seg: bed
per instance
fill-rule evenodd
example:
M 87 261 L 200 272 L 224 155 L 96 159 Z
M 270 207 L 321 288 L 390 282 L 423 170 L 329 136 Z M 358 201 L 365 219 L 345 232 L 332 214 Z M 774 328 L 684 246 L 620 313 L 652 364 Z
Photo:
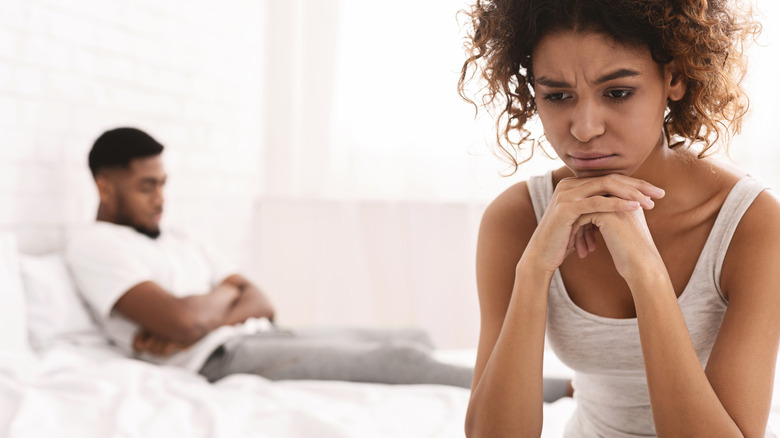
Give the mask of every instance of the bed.
M 55 437 L 280 437 L 324 437 L 462 437 L 464 417 L 469 394 L 467 389 L 435 385 L 392 385 L 323 381 L 271 381 L 252 375 L 232 375 L 212 385 L 199 376 L 178 368 L 158 366 L 128 358 L 103 341 L 79 301 L 60 255 L 30 256 L 17 254 L 13 240 L 9 235 L 0 235 L 0 294 L 3 298 L 2 331 L 0 335 L 0 436 L 8 438 Z M 560 437 L 566 420 L 574 408 L 574 400 L 564 399 L 544 406 L 544 437 Z M 474 350 L 436 352 L 439 359 L 456 363 L 473 364 Z M 546 375 L 567 376 L 572 373 L 549 353 L 544 366 Z M 771 421 L 775 430 L 780 430 L 780 404 L 774 402 Z

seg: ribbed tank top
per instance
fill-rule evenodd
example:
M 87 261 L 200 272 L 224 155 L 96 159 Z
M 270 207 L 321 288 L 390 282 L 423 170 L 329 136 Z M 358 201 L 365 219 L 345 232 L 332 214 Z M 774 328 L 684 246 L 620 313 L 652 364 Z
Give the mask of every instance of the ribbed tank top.
M 655 436 L 637 322 L 636 318 L 622 319 L 602 317 L 583 310 L 572 301 L 557 270 L 552 279 L 548 298 L 547 342 L 560 360 L 575 371 L 574 384 L 577 407 L 566 427 L 565 438 L 594 437 L 627 438 Z M 735 184 L 722 206 L 689 281 L 678 300 L 683 315 L 700 362 L 705 367 L 728 305 L 720 288 L 721 269 L 730 241 L 741 218 L 756 197 L 766 187 L 750 177 L 745 177 Z M 528 187 L 538 223 L 551 199 L 553 192 L 552 172 L 543 175 L 529 178 Z

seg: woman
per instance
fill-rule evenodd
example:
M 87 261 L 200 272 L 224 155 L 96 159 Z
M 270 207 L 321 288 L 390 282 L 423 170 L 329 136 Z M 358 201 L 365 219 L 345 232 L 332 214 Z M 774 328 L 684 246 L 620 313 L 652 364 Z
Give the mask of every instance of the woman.
M 742 171 L 705 156 L 739 129 L 747 104 L 739 83 L 744 72 L 742 44 L 759 30 L 748 14 L 721 0 L 655 1 L 497 0 L 477 2 L 469 14 L 473 28 L 459 86 L 462 96 L 472 72 L 487 82 L 481 103 L 501 103 L 502 149 L 518 167 L 518 151 L 533 140 L 525 124 L 537 114 L 549 143 L 565 165 L 549 174 L 512 186 L 491 203 L 484 214 L 479 233 L 477 271 L 481 318 L 480 341 L 465 428 L 469 437 L 540 436 L 542 424 L 542 364 L 545 336 L 560 359 L 575 370 L 574 394 L 578 406 L 567 426 L 566 437 L 708 436 L 764 436 L 769 413 L 780 329 L 780 270 L 773 268 L 780 253 L 780 201 Z

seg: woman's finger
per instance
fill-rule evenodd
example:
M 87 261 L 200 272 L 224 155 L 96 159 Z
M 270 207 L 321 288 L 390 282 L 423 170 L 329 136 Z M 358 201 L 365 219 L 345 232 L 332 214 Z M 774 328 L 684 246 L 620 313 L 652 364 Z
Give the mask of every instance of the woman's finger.
M 641 203 L 635 200 L 628 200 L 616 197 L 598 196 L 598 195 L 584 199 L 579 203 L 581 206 L 581 211 L 577 212 L 581 215 L 596 213 L 618 212 L 633 211 L 643 207 Z
M 664 196 L 665 192 L 661 189 L 645 181 L 614 174 L 601 177 L 576 179 L 567 179 L 560 182 L 559 195 L 565 199 L 583 199 L 595 196 L 616 197 L 627 200 L 637 201 L 646 209 L 652 208 L 654 204 L 653 199 L 658 199 Z
M 611 174 L 602 176 L 585 178 L 565 178 L 560 182 L 565 182 L 565 185 L 574 187 L 591 186 L 595 185 L 603 190 L 609 190 L 609 187 L 630 186 L 640 191 L 644 194 L 654 199 L 660 199 L 665 195 L 665 191 L 661 188 L 654 185 L 644 180 L 631 177 L 619 174 Z
M 587 256 L 588 252 L 587 246 L 584 237 L 584 227 L 577 228 L 575 245 L 577 250 L 577 253 L 580 258 L 583 258 Z
M 591 224 L 587 225 L 587 229 L 585 233 L 585 239 L 588 250 L 591 252 L 595 251 L 596 247 L 595 233 L 597 229 L 597 227 L 591 223 Z
M 580 258 L 586 257 L 588 253 L 595 251 L 596 247 L 595 233 L 598 228 L 591 223 L 586 223 L 578 227 L 573 227 L 572 232 L 567 250 L 572 249 L 576 250 Z

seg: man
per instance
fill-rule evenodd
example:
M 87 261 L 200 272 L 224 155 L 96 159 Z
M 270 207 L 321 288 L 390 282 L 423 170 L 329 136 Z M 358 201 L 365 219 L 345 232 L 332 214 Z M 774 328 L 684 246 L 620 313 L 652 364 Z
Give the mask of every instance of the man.
M 129 354 L 154 363 L 179 366 L 201 373 L 212 382 L 232 373 L 254 373 L 270 379 L 314 379 L 398 383 L 430 383 L 470 387 L 472 369 L 437 362 L 430 355 L 432 346 L 426 334 L 417 330 L 332 329 L 328 330 L 281 330 L 274 325 L 274 309 L 266 295 L 214 251 L 179 233 L 159 228 L 164 205 L 164 188 L 167 178 L 162 159 L 163 146 L 146 133 L 134 128 L 118 128 L 104 133 L 95 142 L 89 156 L 89 165 L 100 196 L 96 223 L 70 236 L 66 251 L 66 258 L 81 293 L 109 340 Z

